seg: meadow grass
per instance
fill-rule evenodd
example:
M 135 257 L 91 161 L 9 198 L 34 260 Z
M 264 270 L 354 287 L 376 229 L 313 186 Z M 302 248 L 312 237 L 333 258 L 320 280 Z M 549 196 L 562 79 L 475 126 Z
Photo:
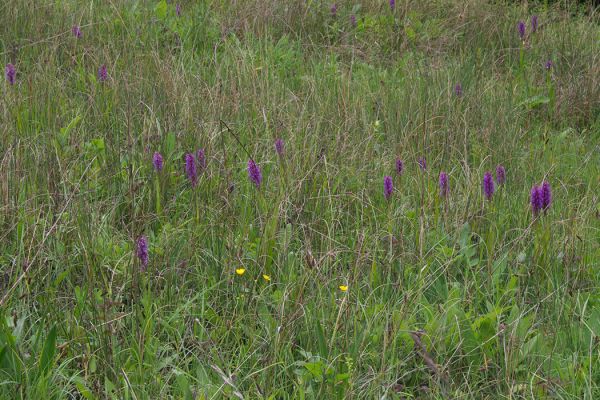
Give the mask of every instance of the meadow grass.
M 387 0 L 339 2 L 334 16 L 328 1 L 181 1 L 179 16 L 173 1 L 133 1 L 17 0 L 0 4 L 0 61 L 15 66 L 14 85 L 7 76 L 0 86 L 0 394 L 1 399 L 467 399 L 600 399 L 600 30 L 597 10 L 568 3 L 511 3 L 476 0 L 397 1 L 392 11 Z M 545 211 L 531 212 L 530 188 L 545 181 L 552 185 L 552 203 Z M 498 164 L 506 167 L 506 179 L 487 200 L 482 186 L 485 172 L 494 174 Z M 186 175 L 184 156 L 205 150 L 206 167 L 197 164 L 197 181 L 193 186 Z M 249 180 L 247 167 L 250 158 L 261 168 L 261 183 Z M 148 265 L 139 258 L 138 239 L 144 235 L 148 244 Z M 437 178 L 442 171 L 448 174 L 448 194 L 441 195 Z M 159 171 L 153 167 L 153 153 L 161 153 L 164 167 Z M 384 176 L 392 177 L 393 191 L 384 193 Z M 526 35 L 521 41 L 516 23 L 526 23 Z M 281 137 L 284 150 L 278 154 L 273 143 Z M 531 16 L 539 16 L 539 26 L 532 32 Z M 402 175 L 396 171 L 396 159 L 404 161 Z M 80 26 L 81 37 L 74 36 L 72 26 Z M 106 65 L 106 81 L 98 71 Z

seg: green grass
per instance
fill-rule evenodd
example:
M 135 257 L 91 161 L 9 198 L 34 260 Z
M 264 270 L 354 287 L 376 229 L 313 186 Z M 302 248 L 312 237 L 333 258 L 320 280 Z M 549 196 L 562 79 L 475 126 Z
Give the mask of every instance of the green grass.
M 376 399 L 594 399 L 600 396 L 600 21 L 593 9 L 560 3 L 532 6 L 482 1 L 398 1 L 394 13 L 385 1 L 338 2 L 337 17 L 331 17 L 328 1 L 182 1 L 182 17 L 176 17 L 174 4 L 156 1 L 17 0 L 0 5 L 0 64 L 16 64 L 16 84 L 0 83 L 0 399 Z M 555 195 L 550 209 L 534 219 L 529 204 L 529 189 L 547 179 Z M 183 156 L 204 147 L 209 163 L 194 189 L 185 177 Z M 483 174 L 504 164 L 508 181 L 486 202 L 481 189 Z M 148 238 L 150 262 L 142 272 L 134 244 L 142 234 Z M 246 165 L 250 157 L 260 165 L 264 179 L 259 190 L 248 179 Z M 450 197 L 439 197 L 438 172 L 450 174 Z M 392 175 L 395 189 L 389 202 L 383 196 L 383 176 Z M 163 154 L 166 168 L 156 174 L 151 161 L 155 150 Z M 285 155 L 279 158 L 272 145 L 278 136 L 285 140 Z M 517 21 L 527 21 L 527 40 L 518 40 Z M 528 18 L 539 14 L 540 28 L 532 34 Z M 108 82 L 97 81 L 100 65 L 107 64 Z M 394 172 L 397 157 L 406 163 L 402 177 Z M 72 37 L 71 25 L 82 25 L 83 38 Z M 418 168 L 419 156 L 427 159 L 427 171 Z M 455 84 L 462 83 L 463 96 L 454 95 Z M 350 24 L 350 13 L 357 14 L 357 27 Z M 550 72 L 543 67 L 548 58 L 554 62 Z

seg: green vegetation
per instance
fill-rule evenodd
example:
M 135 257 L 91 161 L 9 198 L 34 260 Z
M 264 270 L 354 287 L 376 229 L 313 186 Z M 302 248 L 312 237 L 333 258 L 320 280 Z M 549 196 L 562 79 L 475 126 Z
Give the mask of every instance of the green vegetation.
M 393 12 L 387 0 L 338 1 L 335 17 L 328 2 L 292 0 L 182 1 L 180 17 L 173 2 L 145 1 L 14 0 L 0 4 L 0 64 L 16 66 L 15 83 L 0 82 L 0 399 L 533 399 L 598 399 L 600 392 L 600 17 L 590 8 L 562 4 L 530 6 L 480 0 L 397 1 Z M 207 162 L 194 188 L 184 173 L 184 155 L 204 148 Z M 554 197 L 550 207 L 534 216 L 530 204 L 531 187 L 549 181 Z M 483 175 L 502 164 L 508 177 L 488 202 L 482 191 Z M 260 188 L 248 180 L 247 163 L 252 157 L 263 171 Z M 150 258 L 146 269 L 136 255 L 136 240 L 147 237 Z M 437 177 L 442 170 L 449 174 L 449 195 L 441 197 Z M 158 173 L 151 163 L 155 150 L 164 156 L 164 168 Z M 384 197 L 384 176 L 392 176 L 394 191 L 388 200 Z M 282 157 L 273 149 L 276 137 L 285 141 Z M 526 38 L 520 40 L 516 23 L 526 22 Z M 395 172 L 396 158 L 405 161 L 402 176 Z M 98 68 L 106 64 L 108 79 L 101 82 Z M 530 27 L 533 14 L 540 18 L 536 32 Z M 80 39 L 71 32 L 73 24 L 82 27 Z M 416 162 L 421 156 L 428 162 L 423 172 Z

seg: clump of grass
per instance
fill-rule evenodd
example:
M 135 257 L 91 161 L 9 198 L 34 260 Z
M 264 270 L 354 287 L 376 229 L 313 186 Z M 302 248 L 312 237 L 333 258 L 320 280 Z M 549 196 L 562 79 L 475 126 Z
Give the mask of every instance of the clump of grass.
M 83 8 L 76 2 L 17 0 L 0 13 L 0 53 L 5 74 L 0 97 L 0 372 L 0 398 L 329 398 L 393 398 L 598 397 L 600 312 L 597 179 L 600 99 L 597 55 L 598 19 L 595 13 L 552 6 L 525 7 L 484 2 L 359 2 L 355 4 L 318 2 L 255 0 L 239 2 L 126 3 Z M 539 188 L 540 201 L 530 202 L 532 183 Z

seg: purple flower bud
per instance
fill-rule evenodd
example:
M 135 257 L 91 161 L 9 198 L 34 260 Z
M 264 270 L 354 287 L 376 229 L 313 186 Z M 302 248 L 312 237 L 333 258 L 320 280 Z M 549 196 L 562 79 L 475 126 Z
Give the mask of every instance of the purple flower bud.
M 531 18 L 531 23 L 532 33 L 536 32 L 538 27 L 538 17 L 537 15 L 533 15 Z
M 391 10 L 394 11 L 395 7 L 395 0 L 389 0 L 389 5 Z
M 254 160 L 250 159 L 248 162 L 247 167 L 249 179 L 253 182 L 256 187 L 259 188 L 261 184 L 262 180 L 262 175 L 259 167 L 255 162 Z
M 9 84 L 12 85 L 15 83 L 16 71 L 15 67 L 12 63 L 8 63 L 5 68 L 5 77 Z
M 421 169 L 421 170 L 425 171 L 426 169 L 426 161 L 424 157 L 420 157 L 418 160 L 418 163 Z
M 193 188 L 194 187 L 195 187 L 197 183 L 197 172 L 195 159 L 193 154 L 189 153 L 185 155 L 185 172 L 187 177 L 191 183 Z
M 518 24 L 518 32 L 521 40 L 524 40 L 526 31 L 526 26 L 524 22 L 523 21 L 519 21 Z
M 99 68 L 98 73 L 98 78 L 100 82 L 103 82 L 107 80 L 108 79 L 107 68 L 105 64 L 104 64 Z
M 177 17 L 180 17 L 181 15 L 181 6 L 178 2 L 178 4 L 176 4 L 176 13 Z
M 71 31 L 74 37 L 75 36 L 77 38 L 81 38 L 82 36 L 82 32 L 79 26 L 78 25 L 74 25 Z
M 505 169 L 502 165 L 498 165 L 496 168 L 496 181 L 499 186 L 503 185 L 505 183 L 506 179 L 506 174 Z
M 541 187 L 534 185 L 531 190 L 530 195 L 530 202 L 532 210 L 534 216 L 538 214 L 541 209 L 543 208 L 542 191 Z
M 544 66 L 546 70 L 550 70 L 552 68 L 553 64 L 551 60 L 547 60 Z
M 338 16 L 337 15 L 337 5 L 334 3 L 333 3 L 330 8 L 331 15 L 334 17 Z
M 353 13 L 351 16 L 350 14 L 350 23 L 353 28 L 355 28 L 357 26 L 357 22 L 356 17 Z
M 282 139 L 281 138 L 277 138 L 274 143 L 274 144 L 275 149 L 277 153 L 281 158 L 283 156 L 284 148 L 284 143 Z
M 550 207 L 552 200 L 552 194 L 551 187 L 548 181 L 543 181 L 542 185 L 541 186 L 541 207 L 545 212 Z
M 155 152 L 153 156 L 153 163 L 154 169 L 158 172 L 160 172 L 163 168 L 163 159 L 162 155 L 158 152 Z
M 391 176 L 384 176 L 384 195 L 387 201 L 388 200 L 389 200 L 393 192 L 393 184 Z
M 143 235 L 138 238 L 136 245 L 136 254 L 141 264 L 141 269 L 143 272 L 146 268 L 148 264 L 149 259 L 148 252 L 148 245 L 147 238 Z
M 207 164 L 207 163 L 204 149 L 199 149 L 196 154 L 196 158 L 198 162 L 198 165 L 202 173 L 206 168 Z
M 439 182 L 440 194 L 442 197 L 446 197 L 448 195 L 449 189 L 448 177 L 447 173 L 442 171 L 439 176 Z
M 396 173 L 401 176 L 403 172 L 404 166 L 403 161 L 400 159 L 396 159 L 395 165 L 396 169 Z
M 457 97 L 461 97 L 463 93 L 462 86 L 460 83 L 458 83 L 455 85 L 454 92 Z
M 483 191 L 485 196 L 487 200 L 491 200 L 494 193 L 495 189 L 494 181 L 491 173 L 489 172 L 485 172 L 483 180 Z

